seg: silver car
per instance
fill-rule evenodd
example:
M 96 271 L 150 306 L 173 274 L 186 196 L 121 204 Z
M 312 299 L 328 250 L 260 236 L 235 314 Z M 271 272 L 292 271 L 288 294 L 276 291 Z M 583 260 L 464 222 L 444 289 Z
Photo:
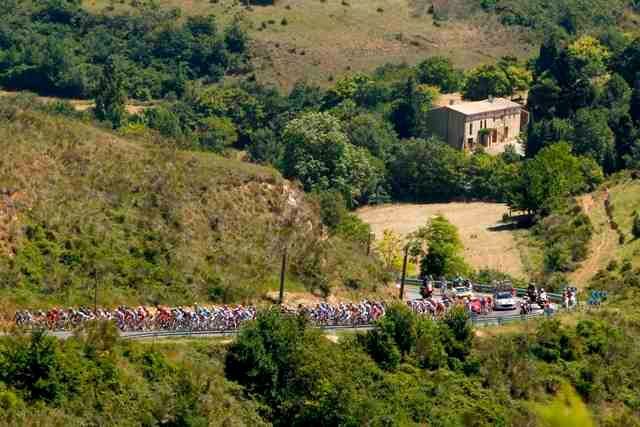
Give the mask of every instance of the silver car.
M 513 296 L 511 292 L 498 292 L 494 297 L 494 310 L 512 310 L 517 308 L 517 301 Z

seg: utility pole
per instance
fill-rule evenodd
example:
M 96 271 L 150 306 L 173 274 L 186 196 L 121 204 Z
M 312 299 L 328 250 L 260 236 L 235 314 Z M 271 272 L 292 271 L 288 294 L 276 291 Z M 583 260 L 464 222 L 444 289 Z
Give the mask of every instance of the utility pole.
M 283 251 L 281 268 L 280 279 L 279 300 L 279 304 L 282 304 L 284 299 L 285 274 L 286 269 L 287 257 L 287 247 L 285 246 Z
M 405 247 L 403 263 L 401 280 L 400 293 L 399 297 L 402 302 L 404 295 L 404 291 L 406 272 L 408 256 L 409 247 L 408 243 Z
M 94 283 L 94 315 L 97 315 L 97 301 L 98 289 L 98 285 L 97 276 Z

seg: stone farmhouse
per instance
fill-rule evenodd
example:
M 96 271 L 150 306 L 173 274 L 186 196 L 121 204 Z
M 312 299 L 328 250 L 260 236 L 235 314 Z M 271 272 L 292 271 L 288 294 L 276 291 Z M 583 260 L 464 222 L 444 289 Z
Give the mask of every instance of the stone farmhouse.
M 428 123 L 433 132 L 454 148 L 467 151 L 472 151 L 481 146 L 488 153 L 497 154 L 503 151 L 510 144 L 515 145 L 517 150 L 521 151 L 519 140 L 520 133 L 526 127 L 529 116 L 527 111 L 519 104 L 504 98 L 490 98 L 486 100 L 470 102 L 457 102 L 453 100 L 447 105 L 431 110 L 428 114 Z

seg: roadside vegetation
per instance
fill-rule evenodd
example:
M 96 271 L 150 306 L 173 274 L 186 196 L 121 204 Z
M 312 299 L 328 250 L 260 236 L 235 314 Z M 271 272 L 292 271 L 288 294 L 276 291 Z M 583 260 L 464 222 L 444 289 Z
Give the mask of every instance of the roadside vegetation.
M 546 320 L 527 325 L 529 329 L 477 337 L 462 311 L 453 310 L 439 323 L 415 315 L 403 306 L 392 306 L 372 331 L 344 336 L 336 343 L 323 337 L 318 330 L 310 328 L 303 319 L 283 316 L 276 312 L 264 312 L 230 344 L 201 341 L 135 342 L 120 340 L 108 324 L 89 325 L 64 342 L 38 333 L 27 336 L 16 334 L 0 337 L 0 423 L 14 425 L 41 423 L 52 425 L 157 425 L 420 425 L 481 426 L 508 425 L 569 425 L 579 420 L 582 425 L 638 425 L 637 398 L 640 379 L 633 363 L 638 357 L 637 306 L 613 300 L 608 308 L 582 314 L 573 321 Z M 624 296 L 638 298 L 634 290 Z

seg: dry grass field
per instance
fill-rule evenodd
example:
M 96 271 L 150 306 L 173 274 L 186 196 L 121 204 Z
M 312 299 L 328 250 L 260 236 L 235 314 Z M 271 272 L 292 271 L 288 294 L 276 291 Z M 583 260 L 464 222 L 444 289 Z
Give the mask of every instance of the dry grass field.
M 489 268 L 505 272 L 517 277 L 526 277 L 513 233 L 508 230 L 497 231 L 492 229 L 501 222 L 502 216 L 509 210 L 505 204 L 475 202 L 473 203 L 414 204 L 400 204 L 366 207 L 358 211 L 358 216 L 363 220 L 371 225 L 377 236 L 381 236 L 384 229 L 390 229 L 402 235 L 410 233 L 423 226 L 433 215 L 442 214 L 457 227 L 464 246 L 464 256 L 467 262 L 476 269 Z
M 385 63 L 415 63 L 429 56 L 444 55 L 451 58 L 457 66 L 466 68 L 493 61 L 503 55 L 528 57 L 535 53 L 533 46 L 524 41 L 524 35 L 501 25 L 496 19 L 479 11 L 476 3 L 465 0 L 452 0 L 446 4 L 451 10 L 449 20 L 435 23 L 424 0 L 278 0 L 274 6 L 243 7 L 237 0 L 158 0 L 162 6 L 180 7 L 185 16 L 213 14 L 222 25 L 237 17 L 242 18 L 248 27 L 254 45 L 253 54 L 257 77 L 264 82 L 275 84 L 286 89 L 301 79 L 321 85 L 329 85 L 331 80 L 351 71 L 369 71 Z M 102 10 L 113 2 L 105 0 L 86 0 L 83 5 L 92 10 Z M 127 2 L 114 2 L 115 11 L 127 10 Z

